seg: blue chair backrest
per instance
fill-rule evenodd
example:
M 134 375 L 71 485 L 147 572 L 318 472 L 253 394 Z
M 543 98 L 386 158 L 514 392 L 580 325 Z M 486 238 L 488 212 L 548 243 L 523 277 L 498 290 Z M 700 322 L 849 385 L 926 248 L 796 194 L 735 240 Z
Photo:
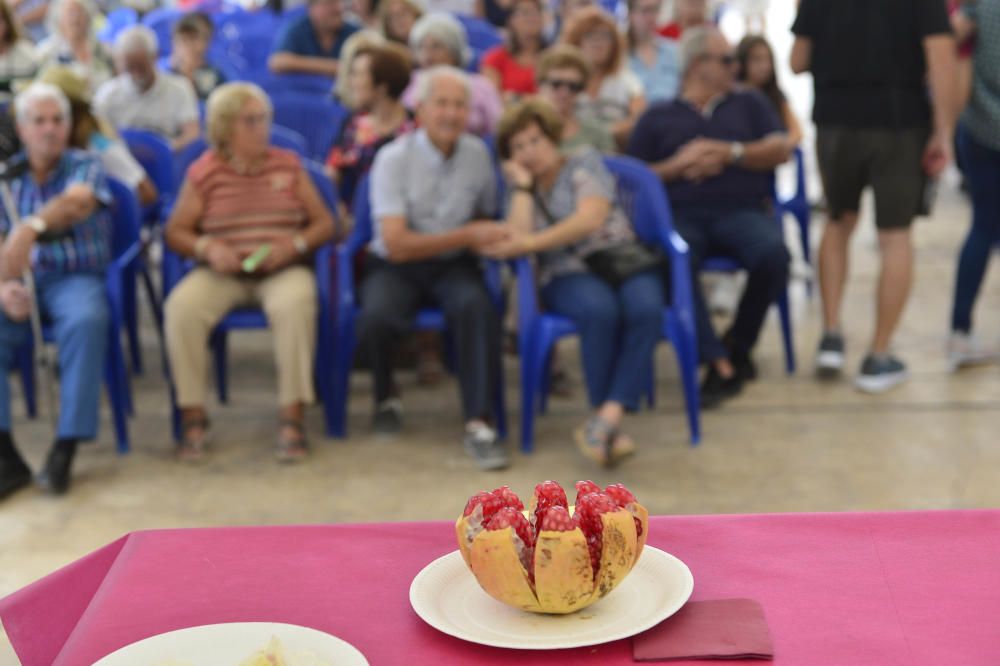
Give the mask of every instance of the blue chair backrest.
M 667 235 L 673 230 L 672 215 L 663 185 L 646 164 L 633 158 L 625 157 L 604 157 L 604 164 L 616 178 L 618 202 L 632 223 L 637 235 L 647 243 L 665 247 L 668 243 Z
M 138 200 L 133 190 L 123 183 L 113 178 L 108 178 L 110 189 L 113 196 L 113 202 L 110 208 L 112 219 L 112 240 L 113 256 L 117 258 L 140 240 L 141 219 Z
M 171 32 L 174 24 L 180 17 L 184 15 L 185 11 L 179 9 L 167 7 L 160 7 L 146 14 L 142 19 L 142 24 L 148 27 L 156 34 L 159 44 L 159 54 L 162 56 L 170 53 L 172 48 Z
M 336 190 L 331 179 L 325 171 L 322 165 L 312 160 L 303 159 L 303 165 L 310 175 L 315 186 L 334 219 L 337 236 L 339 237 L 341 222 L 338 211 L 338 198 Z
M 275 146 L 293 151 L 302 157 L 308 157 L 308 146 L 305 138 L 296 130 L 276 124 L 271 127 L 270 143 Z
M 176 187 L 174 167 L 174 155 L 168 142 L 161 136 L 146 130 L 136 129 L 122 129 L 121 135 L 132 154 L 143 167 L 159 191 L 161 201 L 174 195 Z
M 504 38 L 497 28 L 488 22 L 480 18 L 466 15 L 455 15 L 456 19 L 462 24 L 466 32 L 469 46 L 473 51 L 481 53 L 490 49 L 504 42 Z
M 98 35 L 98 39 L 102 42 L 107 43 L 112 43 L 120 31 L 139 22 L 139 16 L 135 9 L 128 7 L 120 7 L 113 10 L 107 14 L 105 26 L 101 30 Z
M 341 126 L 349 114 L 348 110 L 329 97 L 290 92 L 283 92 L 271 96 L 274 109 L 274 123 L 292 129 L 300 133 L 306 141 L 308 148 L 308 156 L 319 161 L 325 161 L 328 153 L 340 131 Z
M 353 227 L 350 235 L 345 242 L 345 248 L 349 255 L 353 256 L 372 240 L 373 232 L 373 223 L 369 198 L 370 175 L 365 175 L 358 184 L 355 190 L 352 204 L 353 222 Z
M 288 94 L 299 94 L 319 98 L 326 98 L 331 96 L 334 82 L 331 78 L 319 75 L 295 73 L 287 74 L 272 74 L 264 82 L 262 86 L 270 95 L 274 96 Z

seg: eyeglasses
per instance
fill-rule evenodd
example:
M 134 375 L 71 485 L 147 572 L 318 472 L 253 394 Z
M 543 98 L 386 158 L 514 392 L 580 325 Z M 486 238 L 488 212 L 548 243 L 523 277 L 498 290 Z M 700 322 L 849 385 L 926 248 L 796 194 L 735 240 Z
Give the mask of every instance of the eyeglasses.
M 561 79 L 545 79 L 543 84 L 556 90 L 564 88 L 573 93 L 579 93 L 584 89 L 584 84 L 580 81 Z

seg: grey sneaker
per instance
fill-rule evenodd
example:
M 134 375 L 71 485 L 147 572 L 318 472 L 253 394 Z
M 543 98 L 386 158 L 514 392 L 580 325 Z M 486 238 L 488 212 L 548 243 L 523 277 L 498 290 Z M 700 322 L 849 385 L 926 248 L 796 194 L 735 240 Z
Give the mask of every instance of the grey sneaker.
M 881 393 L 887 391 L 904 382 L 909 378 L 909 374 L 904 363 L 890 354 L 869 354 L 862 363 L 860 373 L 855 382 L 857 389 L 867 393 Z
M 373 419 L 372 425 L 374 433 L 378 436 L 393 436 L 399 433 L 402 427 L 402 404 L 397 398 L 391 398 L 380 403 L 377 407 Z
M 505 445 L 499 441 L 496 431 L 488 426 L 481 424 L 467 426 L 463 440 L 464 448 L 480 469 L 485 470 L 496 470 L 503 469 L 509 466 L 509 459 Z
M 836 378 L 841 374 L 845 361 L 845 346 L 843 337 L 840 333 L 828 332 L 823 335 L 818 348 L 816 359 L 816 373 L 821 378 Z

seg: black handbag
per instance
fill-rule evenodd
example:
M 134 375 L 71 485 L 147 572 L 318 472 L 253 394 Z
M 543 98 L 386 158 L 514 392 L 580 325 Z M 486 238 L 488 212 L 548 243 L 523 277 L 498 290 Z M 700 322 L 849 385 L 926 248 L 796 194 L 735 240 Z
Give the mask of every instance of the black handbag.
M 637 241 L 629 241 L 618 245 L 592 252 L 583 257 L 583 261 L 590 272 L 616 288 L 633 276 L 644 271 L 655 269 L 662 275 L 666 270 L 665 255 Z M 553 226 L 557 222 L 536 190 L 532 190 L 533 199 L 548 222 Z

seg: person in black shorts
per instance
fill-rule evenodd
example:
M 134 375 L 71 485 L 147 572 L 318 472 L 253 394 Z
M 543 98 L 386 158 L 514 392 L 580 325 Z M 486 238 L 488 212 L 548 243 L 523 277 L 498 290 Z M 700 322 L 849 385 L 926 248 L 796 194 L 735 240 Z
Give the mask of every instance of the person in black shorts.
M 867 186 L 873 188 L 881 260 L 875 333 L 856 382 L 857 388 L 870 393 L 886 391 L 907 379 L 906 365 L 890 353 L 890 342 L 907 300 L 912 279 L 913 255 L 909 225 L 920 212 L 931 184 L 949 162 L 957 105 L 955 45 L 944 3 L 940 0 L 836 0 L 802 0 L 792 31 L 796 34 L 791 57 L 793 72 L 811 71 L 814 77 L 815 101 L 813 118 L 817 126 L 817 155 L 829 209 L 829 223 L 825 228 L 819 252 L 819 280 L 823 303 L 824 331 L 817 355 L 817 372 L 824 377 L 838 377 L 844 364 L 844 339 L 841 331 L 840 310 L 847 274 L 849 241 L 857 223 L 861 193 Z

